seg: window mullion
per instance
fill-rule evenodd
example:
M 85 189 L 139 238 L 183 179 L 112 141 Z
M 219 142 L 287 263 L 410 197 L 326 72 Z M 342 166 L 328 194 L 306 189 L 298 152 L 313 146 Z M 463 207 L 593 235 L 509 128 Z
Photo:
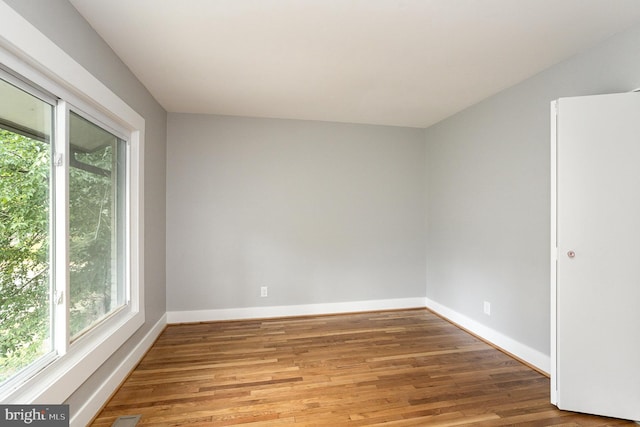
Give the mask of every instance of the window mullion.
M 69 107 L 65 101 L 59 100 L 56 107 L 55 145 L 53 162 L 54 168 L 54 221 L 54 270 L 53 274 L 54 280 L 54 346 L 59 356 L 66 354 L 69 346 L 69 267 L 69 154 Z

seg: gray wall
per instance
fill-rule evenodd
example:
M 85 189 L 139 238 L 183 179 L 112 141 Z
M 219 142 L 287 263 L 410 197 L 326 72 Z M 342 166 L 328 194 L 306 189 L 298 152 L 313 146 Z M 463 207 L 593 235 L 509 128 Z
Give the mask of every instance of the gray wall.
M 549 295 L 549 177 L 550 101 L 560 97 L 629 91 L 640 86 L 640 26 L 608 40 L 583 54 L 563 62 L 426 130 L 428 199 L 427 297 L 539 351 L 549 355 L 550 302 Z M 491 317 L 483 314 L 483 301 L 491 302 Z
M 423 130 L 418 129 L 286 120 L 241 118 L 170 113 L 168 120 L 167 253 L 168 311 L 198 310 L 357 301 L 417 297 L 424 297 L 425 269 L 425 147 Z M 269 286 L 269 298 L 259 298 L 259 286 Z
M 166 302 L 165 252 L 166 244 L 165 222 L 166 130 L 166 113 L 109 47 L 66 0 L 6 0 L 7 3 L 94 75 L 142 116 L 146 121 L 145 157 L 145 215 L 144 219 L 145 229 L 144 245 L 145 255 L 145 301 L 146 323 L 114 356 L 69 399 L 72 411 L 86 400 L 120 362 L 159 319 L 166 313 Z

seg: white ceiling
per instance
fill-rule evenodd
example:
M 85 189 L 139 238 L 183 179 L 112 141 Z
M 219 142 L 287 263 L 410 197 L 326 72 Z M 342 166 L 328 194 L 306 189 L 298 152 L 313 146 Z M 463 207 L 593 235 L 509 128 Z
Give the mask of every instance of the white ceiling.
M 640 22 L 640 0 L 71 0 L 71 2 L 122 59 L 168 112 L 178 112 L 302 119 L 418 127 L 426 127 L 535 74 L 550 66 Z

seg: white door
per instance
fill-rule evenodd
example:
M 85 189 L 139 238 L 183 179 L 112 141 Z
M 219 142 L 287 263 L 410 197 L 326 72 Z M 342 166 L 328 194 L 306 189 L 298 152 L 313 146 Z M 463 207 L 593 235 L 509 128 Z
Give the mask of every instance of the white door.
M 640 93 L 563 98 L 557 101 L 557 160 L 556 179 L 557 199 L 551 203 L 556 206 L 557 265 L 555 291 L 555 342 L 551 345 L 556 348 L 553 384 L 557 386 L 556 405 L 562 409 L 640 421 Z

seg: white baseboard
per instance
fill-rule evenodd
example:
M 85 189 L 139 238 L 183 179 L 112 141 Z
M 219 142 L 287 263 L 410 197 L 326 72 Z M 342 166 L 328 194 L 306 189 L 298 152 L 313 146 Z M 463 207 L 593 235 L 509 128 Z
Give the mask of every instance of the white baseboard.
M 482 324 L 445 306 L 426 298 L 426 307 L 439 315 L 464 328 L 476 335 L 522 360 L 543 372 L 549 374 L 551 365 L 550 356 L 544 354 Z
M 425 308 L 425 298 L 420 297 L 416 298 L 410 298 L 333 303 L 277 306 L 239 308 L 185 311 L 167 311 L 167 320 L 169 324 L 213 321 L 268 318 L 329 314 L 385 310 L 415 308 Z
M 144 337 L 92 395 L 88 397 L 83 405 L 78 409 L 73 411 L 70 422 L 70 427 L 81 426 L 86 426 L 98 412 L 131 371 L 135 368 L 146 352 L 153 344 L 164 328 L 167 323 L 167 316 L 165 313 Z
M 253 319 L 343 313 L 412 308 L 427 308 L 498 347 L 530 364 L 543 372 L 548 373 L 551 365 L 550 357 L 530 347 L 515 340 L 449 308 L 427 298 L 418 297 L 413 298 L 361 301 L 334 303 L 281 306 L 254 307 L 227 309 L 198 310 L 188 311 L 167 311 L 167 323 L 171 324 L 229 320 Z

